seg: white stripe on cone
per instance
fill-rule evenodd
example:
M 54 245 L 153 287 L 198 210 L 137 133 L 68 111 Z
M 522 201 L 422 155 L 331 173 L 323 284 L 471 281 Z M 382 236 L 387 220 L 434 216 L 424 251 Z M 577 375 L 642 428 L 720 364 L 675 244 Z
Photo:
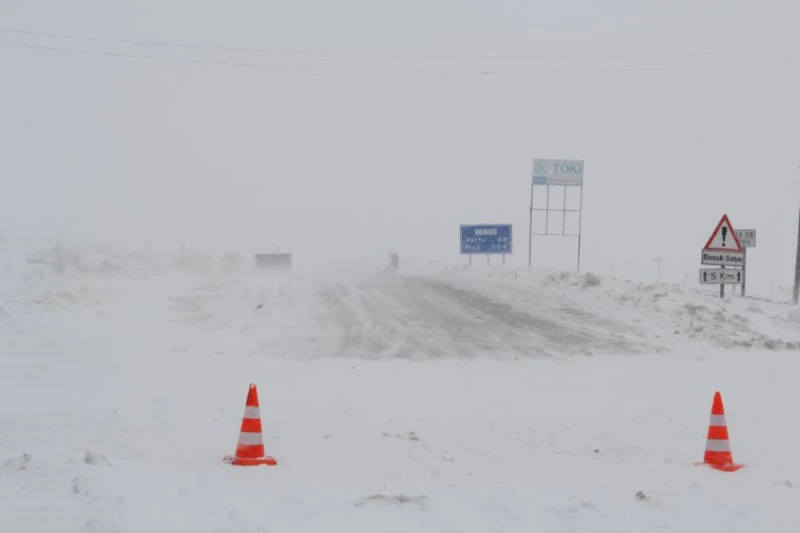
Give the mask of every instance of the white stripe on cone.
M 258 407 L 246 407 L 245 410 L 243 418 L 246 419 L 260 419 L 260 412 Z
M 711 415 L 710 420 L 710 426 L 727 426 L 725 415 L 721 415 Z
M 261 433 L 240 433 L 238 443 L 242 445 L 263 445 L 263 438 Z
M 717 452 L 730 452 L 731 450 L 729 440 L 712 439 L 708 439 L 706 447 L 706 451 Z

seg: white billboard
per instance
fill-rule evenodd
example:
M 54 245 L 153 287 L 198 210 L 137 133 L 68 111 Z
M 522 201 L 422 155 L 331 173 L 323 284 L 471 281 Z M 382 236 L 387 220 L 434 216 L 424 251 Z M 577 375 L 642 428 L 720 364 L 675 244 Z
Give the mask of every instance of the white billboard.
M 583 181 L 584 160 L 542 159 L 534 159 L 533 172 L 533 183 L 537 185 L 581 186 Z

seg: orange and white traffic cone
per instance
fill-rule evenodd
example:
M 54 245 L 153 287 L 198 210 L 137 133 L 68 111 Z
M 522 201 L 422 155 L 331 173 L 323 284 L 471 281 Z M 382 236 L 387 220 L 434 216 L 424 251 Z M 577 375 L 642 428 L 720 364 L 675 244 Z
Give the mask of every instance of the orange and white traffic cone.
M 225 456 L 224 461 L 230 464 L 240 466 L 277 465 L 277 461 L 272 457 L 265 455 L 257 389 L 255 384 L 250 384 L 238 442 L 235 456 Z
M 738 470 L 744 466 L 744 465 L 734 463 L 731 450 L 727 425 L 721 394 L 717 391 L 714 396 L 710 420 L 705 454 L 703 463 L 721 471 L 730 472 Z

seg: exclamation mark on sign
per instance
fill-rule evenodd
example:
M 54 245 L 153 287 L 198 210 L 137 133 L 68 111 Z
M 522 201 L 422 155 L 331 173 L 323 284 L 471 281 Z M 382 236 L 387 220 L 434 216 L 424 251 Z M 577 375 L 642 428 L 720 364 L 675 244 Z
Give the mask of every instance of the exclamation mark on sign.
M 726 245 L 726 240 L 728 229 L 725 225 L 721 228 L 722 234 L 722 247 L 725 247 Z

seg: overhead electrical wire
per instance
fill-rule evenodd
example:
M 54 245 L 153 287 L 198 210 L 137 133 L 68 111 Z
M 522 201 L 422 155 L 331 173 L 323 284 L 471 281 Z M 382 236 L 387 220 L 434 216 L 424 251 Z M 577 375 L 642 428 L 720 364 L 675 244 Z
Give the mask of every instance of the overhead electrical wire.
M 390 74 L 485 76 L 526 75 L 558 75 L 650 72 L 684 70 L 702 70 L 800 63 L 800 58 L 760 59 L 683 64 L 606 67 L 489 69 L 484 68 L 466 69 L 433 69 L 291 64 L 192 57 L 173 57 L 162 55 L 101 50 L 6 40 L 0 39 L 0 46 L 78 54 L 180 63 L 282 70 Z M 783 52 L 800 51 L 800 48 L 776 48 L 767 50 L 752 50 L 701 52 L 655 55 L 651 54 L 606 56 L 554 56 L 506 57 L 494 56 L 490 59 L 533 59 L 541 60 L 574 59 L 607 59 L 681 58 L 728 54 L 752 54 L 764 52 Z M 93 41 L 142 46 L 159 46 L 234 52 L 281 52 L 274 49 L 250 49 L 178 44 L 150 41 L 140 41 L 86 37 L 72 35 L 4 29 L 0 27 L 0 32 L 27 34 L 47 37 L 79 39 Z M 489 57 L 449 56 L 411 56 L 401 55 L 328 53 L 316 52 L 282 51 L 299 55 L 334 55 L 344 57 L 410 59 L 489 59 Z
M 489 56 L 465 55 L 423 55 L 401 54 L 335 52 L 274 48 L 262 48 L 232 47 L 171 42 L 167 41 L 138 40 L 85 36 L 72 34 L 4 28 L 0 27 L 0 32 L 21 35 L 121 44 L 230 52 L 257 53 L 265 53 L 281 55 L 324 57 L 425 60 L 439 61 L 478 60 L 518 60 L 522 61 L 545 60 L 594 60 L 629 59 L 684 58 L 710 56 L 743 55 L 800 52 L 800 47 L 787 47 L 779 48 L 715 50 L 682 52 L 609 54 L 583 55 L 535 55 L 505 56 L 501 55 Z

